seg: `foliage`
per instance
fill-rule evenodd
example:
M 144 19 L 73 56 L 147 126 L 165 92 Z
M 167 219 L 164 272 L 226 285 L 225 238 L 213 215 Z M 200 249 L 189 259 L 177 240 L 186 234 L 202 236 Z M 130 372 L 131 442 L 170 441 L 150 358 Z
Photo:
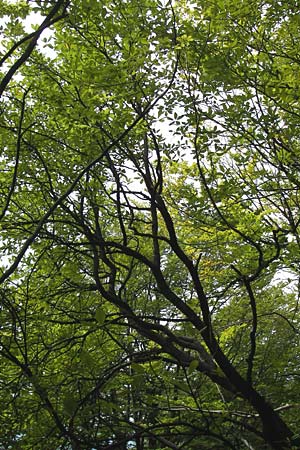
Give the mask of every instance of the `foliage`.
M 299 74 L 300 34 L 297 1 L 221 0 L 195 2 L 152 0 L 1 1 L 1 168 L 0 179 L 1 261 L 0 348 L 1 449 L 212 449 L 296 449 L 299 444 L 299 246 L 299 158 Z M 31 32 L 25 27 L 35 21 Z

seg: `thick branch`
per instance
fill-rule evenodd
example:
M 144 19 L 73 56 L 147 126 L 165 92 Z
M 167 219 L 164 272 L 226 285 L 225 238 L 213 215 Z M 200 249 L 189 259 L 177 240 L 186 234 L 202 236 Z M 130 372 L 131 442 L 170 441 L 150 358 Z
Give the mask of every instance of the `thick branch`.
M 0 84 L 0 99 L 2 94 L 14 75 L 17 71 L 27 60 L 30 56 L 35 47 L 42 32 L 47 28 L 53 23 L 52 19 L 63 5 L 65 10 L 68 4 L 69 3 L 65 3 L 65 0 L 58 0 L 48 15 L 44 20 L 37 30 L 33 35 L 27 47 L 24 52 L 18 60 L 11 67 L 3 78 Z M 66 17 L 66 14 L 64 10 L 64 14 L 61 15 L 60 18 Z
M 73 191 L 76 186 L 83 176 L 90 171 L 90 169 L 100 162 L 112 148 L 113 148 L 133 130 L 136 126 L 155 106 L 167 93 L 173 84 L 177 70 L 178 64 L 178 60 L 176 60 L 175 65 L 171 79 L 168 85 L 161 94 L 160 94 L 151 102 L 146 107 L 138 117 L 116 138 L 112 140 L 112 141 L 101 154 L 94 159 L 81 170 L 67 189 L 53 204 L 46 213 L 40 220 L 31 236 L 26 240 L 14 261 L 11 265 L 0 277 L 0 284 L 1 284 L 12 275 L 19 265 L 28 249 L 36 239 L 43 227 L 51 216 L 56 210 Z

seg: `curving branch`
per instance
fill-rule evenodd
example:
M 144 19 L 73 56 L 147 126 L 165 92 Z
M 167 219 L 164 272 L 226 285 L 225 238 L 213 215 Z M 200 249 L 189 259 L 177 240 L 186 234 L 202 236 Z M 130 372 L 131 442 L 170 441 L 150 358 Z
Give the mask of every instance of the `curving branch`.
M 25 108 L 25 103 L 26 97 L 29 91 L 29 89 L 27 89 L 24 93 L 22 98 L 21 105 L 21 110 L 18 128 L 17 134 L 16 155 L 15 160 L 14 171 L 12 180 L 5 204 L 0 215 L 0 221 L 2 220 L 6 213 L 9 207 L 10 201 L 16 186 L 18 169 L 20 157 L 21 145 L 22 135 L 23 137 L 22 127 L 24 118 Z
M 43 227 L 51 216 L 56 210 L 72 192 L 84 175 L 85 175 L 106 156 L 111 149 L 118 145 L 142 120 L 157 104 L 169 91 L 174 82 L 178 66 L 178 55 L 177 55 L 170 81 L 166 87 L 153 101 L 148 103 L 148 104 L 144 109 L 133 121 L 120 135 L 113 139 L 111 143 L 106 147 L 100 155 L 95 158 L 81 170 L 67 189 L 53 204 L 46 213 L 40 220 L 31 236 L 26 240 L 14 261 L 11 265 L 0 277 L 0 284 L 1 284 L 12 275 L 19 265 L 30 246 L 31 246 L 38 236 Z
M 54 23 L 63 18 L 67 17 L 66 9 L 69 3 L 64 0 L 58 0 L 55 4 L 52 9 L 37 30 L 26 37 L 22 39 L 12 47 L 9 51 L 2 59 L 0 65 L 12 54 L 14 50 L 29 39 L 31 40 L 23 53 L 11 67 L 5 75 L 1 81 L 0 86 L 0 99 L 7 86 L 10 82 L 14 75 L 23 64 L 27 61 L 35 47 L 43 31 Z M 60 16 L 53 20 L 55 15 L 57 14 L 61 7 L 64 7 L 63 12 Z

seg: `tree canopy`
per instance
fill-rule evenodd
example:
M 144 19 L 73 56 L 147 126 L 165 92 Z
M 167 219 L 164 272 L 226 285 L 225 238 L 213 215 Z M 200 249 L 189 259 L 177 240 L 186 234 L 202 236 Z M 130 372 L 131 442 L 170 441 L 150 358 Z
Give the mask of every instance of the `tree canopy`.
M 299 295 L 300 203 L 300 28 L 299 3 L 295 0 L 177 0 L 81 0 L 1 1 L 0 162 L 0 282 L 0 449 L 107 450 L 192 449 L 300 449 Z

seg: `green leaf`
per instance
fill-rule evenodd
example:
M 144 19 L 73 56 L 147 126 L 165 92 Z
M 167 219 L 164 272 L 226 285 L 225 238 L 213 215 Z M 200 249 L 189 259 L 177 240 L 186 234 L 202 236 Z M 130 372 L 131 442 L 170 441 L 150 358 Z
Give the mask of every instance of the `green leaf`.
M 99 307 L 98 307 L 95 313 L 95 317 L 97 321 L 100 325 L 103 325 L 105 321 L 106 317 L 106 313 L 103 308 Z
M 197 359 L 194 360 L 193 359 L 189 365 L 188 369 L 188 373 L 190 374 L 196 370 L 199 365 L 199 360 Z
M 139 373 L 140 374 L 136 374 L 131 377 L 131 382 L 132 386 L 136 387 L 140 387 L 144 382 L 145 379 L 143 374 Z
M 77 406 L 77 402 L 74 398 L 74 397 L 69 394 L 68 394 L 64 397 L 63 402 L 64 411 L 70 416 L 73 415 L 74 412 Z
M 181 380 L 181 381 L 175 379 L 174 381 L 173 379 L 173 384 L 177 387 L 182 391 L 188 394 L 192 393 L 191 392 L 189 387 L 186 383 Z
M 137 363 L 133 363 L 135 362 L 131 363 L 131 366 L 134 372 L 137 372 L 139 374 L 144 374 L 145 372 L 145 368 L 141 365 Z
M 80 353 L 80 359 L 84 365 L 88 367 L 92 367 L 94 362 L 94 361 L 90 353 L 90 352 L 83 350 Z

